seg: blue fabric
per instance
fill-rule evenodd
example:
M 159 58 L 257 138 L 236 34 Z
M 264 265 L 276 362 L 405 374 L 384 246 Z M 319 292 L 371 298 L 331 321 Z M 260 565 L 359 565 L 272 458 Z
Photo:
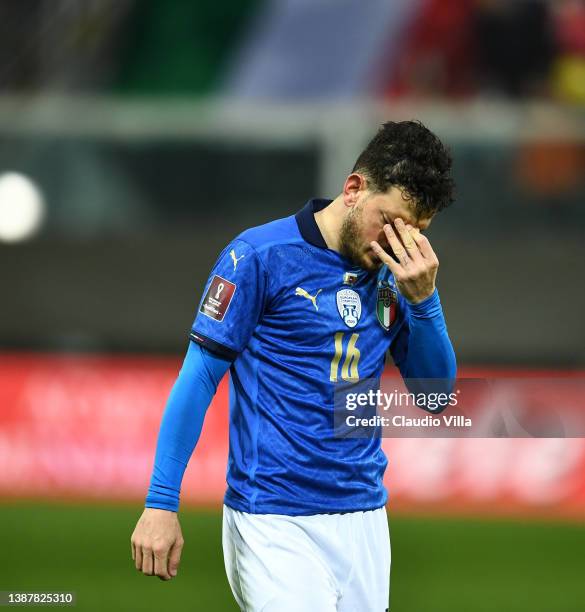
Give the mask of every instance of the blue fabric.
M 397 342 L 405 346 L 396 351 L 403 356 L 402 370 L 410 376 L 432 373 L 434 377 L 453 374 L 439 347 L 445 340 L 437 320 L 438 296 L 416 306 L 409 305 L 397 291 L 394 280 L 386 266 L 372 276 L 323 244 L 313 214 L 330 201 L 310 200 L 302 213 L 245 231 L 224 249 L 211 272 L 191 332 L 192 340 L 235 357 L 230 370 L 230 444 L 225 505 L 244 512 L 302 515 L 376 509 L 388 501 L 382 480 L 387 461 L 378 438 L 342 439 L 333 437 L 332 420 L 335 386 L 350 378 L 380 378 L 387 350 Z M 378 316 L 381 291 L 391 292 L 396 302 L 391 324 L 385 329 Z M 423 352 L 428 349 L 435 352 L 428 360 Z
M 391 352 L 396 364 L 404 378 L 442 378 L 453 379 L 456 374 L 456 364 L 454 351 L 449 338 L 437 288 L 433 294 L 418 304 L 411 304 L 406 302 L 408 324 L 403 327 L 392 346 Z
M 450 393 L 455 381 L 457 368 L 455 354 L 449 338 L 437 288 L 433 294 L 418 304 L 411 304 L 405 300 L 407 324 L 403 326 L 391 347 L 391 355 L 412 392 L 437 393 Z M 429 412 L 438 413 L 442 411 L 436 409 Z
M 249 243 L 241 239 L 235 239 L 222 252 L 208 279 L 199 308 L 196 325 L 192 331 L 200 337 L 191 339 L 220 352 L 222 348 L 227 357 L 233 359 L 244 350 L 263 314 L 267 295 L 268 272 L 255 250 Z M 204 308 L 205 299 L 215 278 L 221 284 L 233 283 L 236 285 L 234 294 L 229 303 L 225 303 L 226 312 L 222 320 L 215 319 L 212 311 Z M 218 294 L 217 289 L 211 295 L 212 300 L 217 294 L 220 299 L 225 297 L 226 288 Z
M 382 374 L 386 352 L 390 349 L 404 378 L 455 378 L 455 361 L 437 292 L 416 306 L 407 302 L 398 292 L 393 278 L 386 266 L 373 276 L 326 247 L 315 222 L 314 212 L 330 203 L 326 200 L 311 200 L 299 214 L 245 231 L 223 250 L 209 276 L 191 331 L 192 343 L 168 402 L 162 422 L 147 506 L 177 510 L 182 475 L 201 431 L 204 415 L 219 382 L 230 364 L 230 396 L 229 455 L 225 504 L 244 512 L 301 515 L 371 510 L 385 505 L 388 497 L 382 481 L 387 462 L 379 438 L 337 438 L 333 436 L 334 392 L 348 381 L 370 379 L 376 381 Z
M 230 365 L 230 361 L 215 355 L 193 342 L 189 342 L 187 353 L 176 381 L 169 396 L 162 419 L 158 439 L 154 467 L 145 505 L 147 507 L 177 511 L 179 506 L 179 495 L 183 475 L 199 437 L 207 409 L 216 391 L 218 384 Z

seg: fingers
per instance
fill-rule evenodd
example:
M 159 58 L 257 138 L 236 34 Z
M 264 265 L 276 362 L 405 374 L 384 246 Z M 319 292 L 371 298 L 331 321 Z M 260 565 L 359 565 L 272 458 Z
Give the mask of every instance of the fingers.
M 154 574 L 163 580 L 170 580 L 171 576 L 168 572 L 168 549 L 164 548 L 153 550 L 154 564 Z
M 380 246 L 378 242 L 372 241 L 370 245 L 379 259 L 388 267 L 395 276 L 403 270 L 402 266 L 398 263 Z
M 131 546 L 132 556 L 136 569 L 149 576 L 157 576 L 163 580 L 168 580 L 177 575 L 182 550 L 184 542 L 180 536 L 169 550 L 168 545 L 157 545 L 152 548 L 138 544 L 131 540 Z
M 137 569 L 146 575 L 151 576 L 157 576 L 163 580 L 169 580 L 176 575 L 180 558 L 181 548 L 175 551 L 171 561 L 169 554 L 169 550 L 165 547 L 154 548 L 154 550 L 147 547 L 143 547 L 136 545 L 133 549 L 135 560 L 135 565 Z M 170 572 L 174 567 L 174 573 Z
M 409 258 L 415 261 L 419 260 L 422 256 L 419 250 L 418 245 L 414 238 L 413 234 L 414 228 L 410 225 L 405 224 L 401 218 L 397 217 L 394 221 L 395 233 L 396 231 Z
M 402 266 L 407 266 L 410 260 L 410 258 L 405 248 L 390 224 L 385 224 L 383 229 L 392 251 Z
M 413 239 L 416 243 L 423 257 L 431 261 L 438 261 L 437 257 L 429 241 L 417 228 L 413 228 L 410 233 Z
M 136 569 L 141 572 L 143 563 L 142 554 L 142 548 L 138 545 L 134 545 L 133 543 L 134 552 L 134 556 L 133 556 L 135 564 Z
M 439 263 L 437 258 L 427 238 L 421 234 L 418 229 L 409 224 L 405 224 L 402 219 L 397 218 L 393 221 L 394 227 L 389 224 L 384 225 L 383 230 L 388 241 L 390 248 L 400 263 L 381 248 L 380 244 L 374 241 L 369 244 L 382 262 L 387 265 L 395 278 L 397 287 L 401 294 L 411 303 L 417 303 L 431 295 L 435 288 L 435 280 Z
M 151 550 L 147 548 L 143 548 L 141 552 L 142 562 L 141 570 L 145 574 L 150 576 L 153 575 L 154 568 L 154 564 L 153 555 Z
M 170 551 L 168 565 L 168 572 L 173 578 L 177 574 L 181 556 L 183 545 L 184 543 L 182 539 L 177 539 Z
M 403 266 L 408 265 L 408 260 L 409 258 L 405 248 L 403 246 L 391 225 L 388 222 L 384 227 L 384 234 L 385 234 L 391 249 L 394 254 L 398 260 Z

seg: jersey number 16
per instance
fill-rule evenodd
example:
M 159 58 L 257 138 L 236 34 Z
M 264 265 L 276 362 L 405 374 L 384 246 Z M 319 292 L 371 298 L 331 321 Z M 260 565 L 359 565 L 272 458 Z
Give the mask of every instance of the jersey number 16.
M 345 381 L 355 381 L 359 380 L 358 366 L 360 357 L 360 352 L 356 345 L 359 335 L 358 333 L 352 333 L 347 342 L 346 348 L 340 375 L 341 379 Z M 330 382 L 338 382 L 339 378 L 339 366 L 344 356 L 344 344 L 345 336 L 344 332 L 336 332 L 334 338 L 334 343 L 335 351 L 331 362 L 330 373 Z

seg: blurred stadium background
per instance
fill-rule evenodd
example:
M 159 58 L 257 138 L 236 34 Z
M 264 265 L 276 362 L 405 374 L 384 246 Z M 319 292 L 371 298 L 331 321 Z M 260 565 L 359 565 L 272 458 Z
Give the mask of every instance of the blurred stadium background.
M 187 334 L 208 272 L 222 246 L 243 228 L 296 212 L 310 196 L 335 197 L 359 150 L 383 120 L 420 118 L 452 147 L 458 202 L 438 217 L 429 235 L 441 260 L 439 288 L 462 373 L 489 376 L 585 376 L 585 291 L 583 285 L 585 210 L 585 2 L 578 0 L 172 0 L 23 0 L 0 3 L 0 266 L 2 304 L 0 322 L 0 535 L 4 546 L 0 590 L 75 590 L 81 610 L 235 610 L 223 571 L 220 544 L 220 508 L 226 460 L 226 385 L 222 386 L 208 414 L 203 435 L 186 475 L 181 516 L 187 542 L 180 578 L 167 584 L 137 575 L 131 563 L 129 541 L 148 483 L 159 420 L 187 344 Z M 392 611 L 582 611 L 585 605 L 585 441 L 581 439 L 415 440 L 386 440 L 393 549 Z

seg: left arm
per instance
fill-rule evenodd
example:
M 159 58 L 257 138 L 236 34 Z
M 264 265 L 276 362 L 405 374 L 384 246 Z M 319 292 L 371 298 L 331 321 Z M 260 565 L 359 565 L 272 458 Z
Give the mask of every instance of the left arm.
M 389 268 L 393 274 L 399 291 L 405 298 L 407 304 L 406 321 L 391 348 L 392 355 L 404 379 L 433 379 L 431 385 L 433 391 L 450 392 L 456 377 L 456 364 L 454 351 L 448 335 L 439 297 L 435 284 L 439 262 L 427 238 L 415 229 L 398 218 L 394 220 L 395 229 L 389 224 L 383 228 L 398 263 L 375 242 L 371 244 L 378 256 Z M 428 389 L 429 385 L 422 385 Z
M 431 296 L 416 304 L 408 303 L 405 324 L 393 343 L 390 350 L 395 363 L 404 379 L 413 379 L 417 378 L 454 380 L 456 376 L 456 362 L 454 350 L 449 337 L 440 302 L 438 291 L 435 289 Z

